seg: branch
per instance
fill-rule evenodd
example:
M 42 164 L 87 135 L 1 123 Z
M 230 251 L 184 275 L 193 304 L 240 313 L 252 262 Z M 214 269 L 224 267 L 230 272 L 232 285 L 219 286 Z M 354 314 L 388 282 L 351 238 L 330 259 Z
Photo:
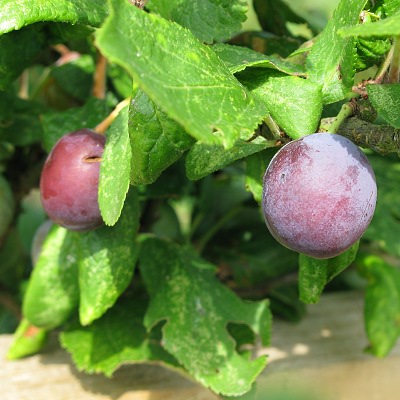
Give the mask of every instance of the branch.
M 349 139 L 359 146 L 365 148 L 370 148 L 379 154 L 384 155 L 391 153 L 397 153 L 400 157 L 400 130 L 388 125 L 377 125 L 360 119 L 356 117 L 351 117 L 342 122 L 336 133 L 341 135 Z M 329 126 L 335 119 L 335 117 L 331 118 L 324 118 L 321 122 L 321 126 Z

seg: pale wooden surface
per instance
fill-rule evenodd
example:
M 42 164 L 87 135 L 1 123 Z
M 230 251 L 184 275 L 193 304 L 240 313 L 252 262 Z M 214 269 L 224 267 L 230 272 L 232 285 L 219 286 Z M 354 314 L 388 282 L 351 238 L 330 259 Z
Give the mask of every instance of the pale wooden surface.
M 400 377 L 400 345 L 396 347 L 389 357 L 383 359 L 377 359 L 363 352 L 367 342 L 363 327 L 363 299 L 360 293 L 326 294 L 318 305 L 308 306 L 308 315 L 298 325 L 279 321 L 274 322 L 272 346 L 261 351 L 269 355 L 270 362 L 265 371 L 258 379 L 259 388 L 267 394 L 273 388 L 284 388 L 312 390 L 318 392 L 320 400 L 395 400 L 400 399 L 399 381 Z M 121 367 L 111 380 L 100 375 L 87 375 L 76 371 L 71 362 L 69 356 L 55 344 L 50 345 L 44 353 L 27 359 L 13 362 L 5 360 L 5 355 L 11 340 L 11 336 L 0 336 L 0 400 L 181 400 L 216 400 L 217 398 L 205 389 L 162 367 L 141 365 Z

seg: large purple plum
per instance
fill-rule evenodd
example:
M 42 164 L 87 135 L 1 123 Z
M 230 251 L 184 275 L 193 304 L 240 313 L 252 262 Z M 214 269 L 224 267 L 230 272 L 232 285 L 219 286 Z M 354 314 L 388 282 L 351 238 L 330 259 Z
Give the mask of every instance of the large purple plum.
M 103 224 L 98 203 L 98 187 L 100 164 L 105 144 L 105 136 L 88 129 L 82 129 L 63 136 L 55 145 L 46 160 L 41 174 L 40 187 L 42 204 L 50 219 L 56 223 L 68 229 L 78 231 L 85 231 L 95 229 Z
M 341 254 L 355 243 L 364 233 L 373 217 L 377 196 L 377 188 L 374 173 L 367 158 L 356 145 L 346 138 L 337 134 L 315 133 L 289 143 L 282 147 L 270 162 L 263 179 L 262 207 L 267 227 L 278 242 L 297 252 L 321 259 L 330 258 Z

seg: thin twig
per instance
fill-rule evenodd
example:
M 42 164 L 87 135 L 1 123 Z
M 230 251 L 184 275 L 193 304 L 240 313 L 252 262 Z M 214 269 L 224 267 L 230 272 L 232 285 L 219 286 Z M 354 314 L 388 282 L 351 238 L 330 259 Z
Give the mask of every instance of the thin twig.
M 282 132 L 280 131 L 279 127 L 275 121 L 273 119 L 269 113 L 268 115 L 264 121 L 270 130 L 273 136 L 276 140 L 281 140 L 283 136 Z
M 345 120 L 354 114 L 354 109 L 351 103 L 344 103 L 340 111 L 329 127 L 329 132 L 332 133 L 336 133 Z
M 119 103 L 117 105 L 113 111 L 101 122 L 94 128 L 95 131 L 100 134 L 105 134 L 106 131 L 118 115 L 120 111 L 124 108 L 129 105 L 130 99 L 131 98 L 127 98 Z
M 106 95 L 106 82 L 107 64 L 107 60 L 98 50 L 97 54 L 97 58 L 95 71 L 93 79 L 93 87 L 92 92 L 93 96 L 100 99 L 104 99 Z

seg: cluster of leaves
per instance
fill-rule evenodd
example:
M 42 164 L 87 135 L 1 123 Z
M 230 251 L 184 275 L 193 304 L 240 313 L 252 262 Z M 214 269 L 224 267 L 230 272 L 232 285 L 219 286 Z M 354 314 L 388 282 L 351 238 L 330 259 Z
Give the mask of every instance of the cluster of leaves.
M 72 5 L 61 0 L 43 1 L 40 7 L 29 1 L 0 0 L 0 239 L 0 288 L 13 298 L 23 295 L 23 318 L 9 354 L 12 359 L 38 351 L 50 329 L 62 328 L 61 341 L 81 370 L 111 374 L 123 363 L 158 362 L 191 376 L 216 393 L 233 397 L 248 392 L 267 361 L 265 357 L 251 358 L 251 350 L 259 340 L 267 346 L 271 329 L 271 311 L 294 321 L 302 317 L 305 303 L 317 302 L 325 286 L 337 276 L 341 284 L 353 285 L 342 271 L 355 261 L 366 280 L 366 328 L 374 354 L 387 355 L 399 336 L 400 292 L 398 270 L 384 261 L 386 255 L 400 259 L 397 180 L 398 159 L 369 154 L 377 176 L 379 195 L 376 215 L 362 242 L 337 258 L 321 261 L 293 253 L 277 244 L 268 233 L 259 210 L 263 172 L 280 143 L 318 131 L 322 117 L 334 116 L 344 101 L 348 101 L 357 80 L 379 73 L 393 47 L 393 68 L 399 67 L 400 1 L 341 0 L 329 22 L 322 28 L 294 12 L 285 1 L 254 0 L 253 4 L 261 30 L 239 32 L 249 9 L 244 1 L 215 1 L 149 0 L 144 11 L 127 0 L 76 0 Z M 44 242 L 35 231 L 45 219 L 37 199 L 38 178 L 45 155 L 63 134 L 84 127 L 95 128 L 123 99 L 130 99 L 106 133 L 107 142 L 101 166 L 98 201 L 106 227 L 87 233 L 70 232 L 58 226 L 47 227 Z M 366 92 L 381 122 L 399 129 L 399 84 L 367 84 Z M 92 87 L 102 56 L 108 60 L 103 97 L 93 97 Z M 36 241 L 41 246 L 38 257 L 26 258 Z M 22 285 L 29 274 L 29 284 Z

